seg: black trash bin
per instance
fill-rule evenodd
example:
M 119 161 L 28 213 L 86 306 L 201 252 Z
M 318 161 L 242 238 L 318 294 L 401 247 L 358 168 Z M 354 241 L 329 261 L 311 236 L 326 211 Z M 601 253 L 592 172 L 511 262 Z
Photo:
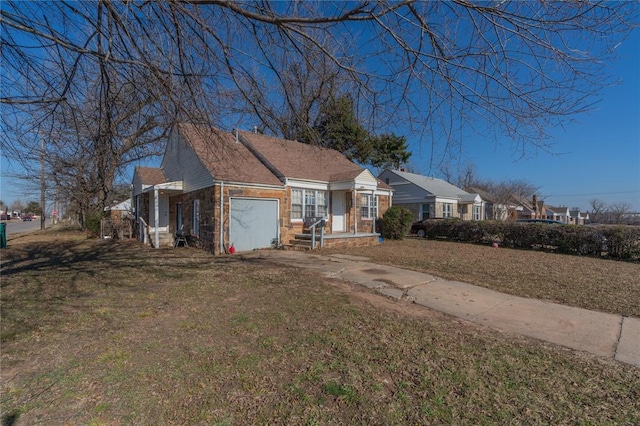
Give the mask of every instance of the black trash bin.
M 0 223 L 0 248 L 5 248 L 7 247 L 6 230 L 6 223 Z

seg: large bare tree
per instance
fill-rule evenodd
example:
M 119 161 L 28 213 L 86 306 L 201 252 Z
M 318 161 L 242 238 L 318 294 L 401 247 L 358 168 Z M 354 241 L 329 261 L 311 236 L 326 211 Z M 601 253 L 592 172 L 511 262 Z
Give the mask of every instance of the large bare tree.
M 156 109 L 165 113 L 164 125 L 176 120 L 198 121 L 225 127 L 254 123 L 267 132 L 289 137 L 315 122 L 322 101 L 333 95 L 348 93 L 354 100 L 359 118 L 366 118 L 368 130 L 379 134 L 402 128 L 402 134 L 417 132 L 434 155 L 451 156 L 449 148 L 457 149 L 462 130 L 481 122 L 479 130 L 508 135 L 520 152 L 546 147 L 546 130 L 591 107 L 603 87 L 614 82 L 603 71 L 619 45 L 637 23 L 638 9 L 634 2 L 567 1 L 513 2 L 505 1 L 475 2 L 464 0 L 444 2 L 406 1 L 294 2 L 198 0 L 161 2 L 99 0 L 79 2 L 66 1 L 2 2 L 0 21 L 2 32 L 2 124 L 6 131 L 1 142 L 5 154 L 21 158 L 27 133 L 59 119 L 56 113 L 73 95 L 79 81 L 100 81 L 94 94 L 102 104 L 98 138 L 88 150 L 109 151 L 113 133 L 109 126 L 112 94 L 128 83 L 134 99 L 149 97 Z M 97 119 L 87 114 L 82 120 Z

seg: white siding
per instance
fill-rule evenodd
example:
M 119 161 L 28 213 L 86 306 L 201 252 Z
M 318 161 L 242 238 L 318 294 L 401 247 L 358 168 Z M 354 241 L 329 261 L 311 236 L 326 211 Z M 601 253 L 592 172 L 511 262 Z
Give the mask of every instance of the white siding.
M 138 174 L 139 173 L 134 173 L 132 185 L 133 185 L 132 190 L 132 196 L 136 196 L 142 193 L 143 187 L 142 188 L 142 183 Z
M 427 191 L 395 174 L 387 170 L 382 173 L 378 178 L 382 181 L 393 187 L 393 204 L 397 205 L 419 203 L 424 203 L 427 196 L 432 195 Z
M 202 163 L 189 144 L 187 144 L 178 132 L 175 130 L 170 134 L 162 164 L 167 181 L 183 181 L 183 189 L 185 193 L 213 186 L 214 180 L 210 172 Z

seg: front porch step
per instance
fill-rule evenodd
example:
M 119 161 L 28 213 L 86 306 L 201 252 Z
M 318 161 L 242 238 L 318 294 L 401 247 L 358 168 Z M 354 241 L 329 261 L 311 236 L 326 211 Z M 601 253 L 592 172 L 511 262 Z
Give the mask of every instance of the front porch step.
M 311 242 L 311 238 L 297 238 L 298 237 L 296 234 L 296 238 L 290 241 L 290 248 L 294 250 L 300 250 L 304 251 L 307 250 L 311 250 L 312 247 Z M 317 247 L 320 243 L 316 241 L 316 245 Z
M 299 240 L 306 240 L 310 241 L 312 238 L 312 234 L 310 233 L 304 233 L 300 234 L 296 234 L 294 235 L 294 239 Z M 319 233 L 317 233 L 316 236 L 316 240 L 319 241 Z
M 159 246 L 162 247 L 173 247 L 174 245 L 175 237 L 173 234 L 167 233 L 161 233 L 157 236 L 159 236 Z M 156 236 L 152 233 L 148 235 L 148 236 L 151 246 L 154 246 L 155 237 Z

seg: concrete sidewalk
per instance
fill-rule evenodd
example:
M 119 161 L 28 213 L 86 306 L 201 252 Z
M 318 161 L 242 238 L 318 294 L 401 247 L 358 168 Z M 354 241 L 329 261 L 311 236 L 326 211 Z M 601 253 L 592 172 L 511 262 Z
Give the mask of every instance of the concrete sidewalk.
M 640 367 L 640 319 L 593 311 L 532 299 L 509 295 L 466 283 L 444 280 L 427 274 L 369 262 L 367 258 L 344 255 L 325 256 L 293 251 L 272 250 L 238 254 L 244 257 L 317 270 L 329 277 L 345 280 L 365 286 L 381 294 L 398 300 L 407 299 L 419 305 L 503 331 L 516 333 L 605 357 Z

